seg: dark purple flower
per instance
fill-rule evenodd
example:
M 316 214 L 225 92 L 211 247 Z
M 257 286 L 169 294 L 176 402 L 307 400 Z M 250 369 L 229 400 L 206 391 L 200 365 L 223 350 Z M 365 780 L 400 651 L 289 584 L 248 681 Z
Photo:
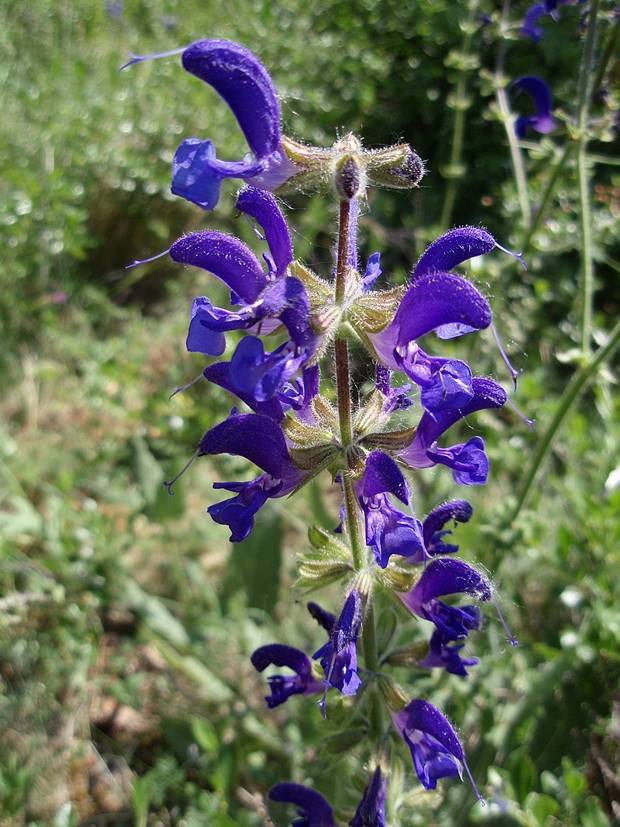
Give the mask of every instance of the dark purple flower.
M 434 330 L 443 335 L 455 336 L 485 328 L 491 324 L 491 311 L 487 301 L 470 282 L 452 273 L 430 272 L 412 281 L 391 323 L 382 331 L 368 336 L 380 361 L 388 368 L 402 370 L 421 387 L 421 401 L 426 410 L 434 414 L 464 404 L 472 395 L 470 369 L 463 361 L 429 356 L 417 343 L 418 339 Z
M 443 527 L 450 521 L 464 523 L 469 521 L 473 512 L 472 506 L 466 500 L 451 500 L 443 503 L 432 510 L 423 521 L 423 534 L 424 544 L 428 555 L 433 556 L 456 553 L 458 549 L 457 545 L 444 542 L 443 538 L 453 532 Z
M 415 769 L 421 782 L 426 789 L 435 789 L 439 778 L 457 776 L 462 779 L 463 768 L 466 769 L 478 799 L 480 795 L 474 783 L 466 763 L 464 751 L 457 734 L 449 721 L 438 709 L 422 699 L 414 699 L 400 712 L 392 714 L 394 724 L 410 750 Z
M 539 42 L 544 33 L 543 28 L 537 23 L 543 15 L 549 15 L 556 23 L 560 18 L 558 5 L 566 5 L 571 3 L 571 0 L 543 0 L 543 2 L 537 2 L 528 8 L 522 22 L 521 33 L 524 37 L 528 37 L 534 42 Z M 578 5 L 586 1 L 584 0 L 578 0 Z
M 378 565 L 383 568 L 387 567 L 390 557 L 395 554 L 406 557 L 409 562 L 422 562 L 427 558 L 422 535 L 422 525 L 415 515 L 402 513 L 390 503 L 387 495 L 392 494 L 402 501 L 405 505 L 409 505 L 409 490 L 405 478 L 393 459 L 379 450 L 372 452 L 367 458 L 364 472 L 356 487 L 357 496 L 365 518 L 366 543 L 372 548 Z
M 202 438 L 197 452 L 198 456 L 226 453 L 244 457 L 266 472 L 250 482 L 224 482 L 214 483 L 214 488 L 234 492 L 237 496 L 209 507 L 208 511 L 215 522 L 230 525 L 232 542 L 239 542 L 247 537 L 253 526 L 254 516 L 269 498 L 286 496 L 304 480 L 304 474 L 294 466 L 290 458 L 284 435 L 278 423 L 268 416 L 257 414 L 236 414 L 208 431 Z
M 385 827 L 385 807 L 387 790 L 386 781 L 379 766 L 377 766 L 372 776 L 370 781 L 365 788 L 362 800 L 359 805 L 353 818 L 350 822 L 350 827 Z
M 363 617 L 363 600 L 358 590 L 352 590 L 347 597 L 341 613 L 331 630 L 329 641 L 313 655 L 313 660 L 319 660 L 325 674 L 324 686 L 325 690 L 321 706 L 324 716 L 327 690 L 330 686 L 338 689 L 342 694 L 347 696 L 356 694 L 361 684 L 357 669 L 357 657 L 356 644 L 361 628 Z
M 323 796 L 311 788 L 291 782 L 282 782 L 273 786 L 269 791 L 268 796 L 271 801 L 294 804 L 298 807 L 298 817 L 292 823 L 291 827 L 336 827 L 333 810 Z
M 331 635 L 334 626 L 336 622 L 336 616 L 332 613 L 325 610 L 318 604 L 312 601 L 307 604 L 307 609 L 311 615 L 327 633 L 329 635 Z
M 258 672 L 262 672 L 270 665 L 282 667 L 287 667 L 293 671 L 295 675 L 272 675 L 267 678 L 271 695 L 265 698 L 270 709 L 283 703 L 294 694 L 315 694 L 322 691 L 323 685 L 313 677 L 311 660 L 301 650 L 282 644 L 270 644 L 258 648 L 251 656 L 251 662 Z
M 471 658 L 465 659 L 460 656 L 460 651 L 464 648 L 464 643 L 450 645 L 452 642 L 446 638 L 437 628 L 430 639 L 428 655 L 423 660 L 419 662 L 419 666 L 427 668 L 433 668 L 437 667 L 445 669 L 449 673 L 465 677 L 467 676 L 467 668 L 475 665 L 479 662 L 477 658 Z
M 410 407 L 414 404 L 409 395 L 413 386 L 409 384 L 405 384 L 395 387 L 391 387 L 391 379 L 392 371 L 381 364 L 377 364 L 376 369 L 376 377 L 375 381 L 376 387 L 386 398 L 383 410 L 385 414 L 390 414 L 398 410 L 404 410 Z
M 515 124 L 515 130 L 518 137 L 525 138 L 530 128 L 541 134 L 547 134 L 558 128 L 558 123 L 551 113 L 552 107 L 552 97 L 548 85 L 540 78 L 536 76 L 523 76 L 514 81 L 511 85 L 512 89 L 524 91 L 531 97 L 536 112 L 532 115 L 518 115 Z
M 412 273 L 413 279 L 435 272 L 446 272 L 472 258 L 487 254 L 496 249 L 518 258 L 521 256 L 500 245 L 490 233 L 483 228 L 472 226 L 464 226 L 449 230 L 430 244 L 419 259 Z M 440 330 L 436 331 L 441 338 L 451 338 L 465 331 Z
M 452 641 L 466 638 L 470 630 L 479 628 L 481 620 L 479 608 L 470 605 L 459 607 L 448 605 L 437 598 L 458 594 L 467 594 L 479 600 L 486 601 L 492 597 L 491 585 L 481 573 L 461 560 L 450 558 L 440 558 L 432 561 L 425 568 L 420 579 L 410 591 L 398 595 L 406 607 L 414 614 L 433 623 L 443 636 L 445 640 Z
M 448 448 L 440 448 L 436 441 L 456 422 L 474 412 L 484 409 L 503 407 L 507 398 L 505 391 L 492 380 L 474 376 L 472 382 L 473 396 L 470 401 L 459 409 L 445 410 L 433 417 L 426 411 L 422 417 L 411 445 L 400 453 L 399 457 L 409 465 L 415 468 L 431 467 L 436 464 L 443 464 L 452 469 L 455 482 L 467 485 L 485 483 L 488 475 L 488 460 L 485 453 L 483 440 L 479 437 L 473 437 L 467 443 L 454 445 Z
M 222 179 L 239 178 L 252 183 L 261 189 L 274 190 L 299 170 L 287 157 L 281 147 L 280 104 L 269 73 L 254 54 L 239 44 L 224 40 L 201 40 L 190 45 L 182 52 L 182 62 L 185 69 L 213 87 L 226 102 L 235 116 L 251 150 L 251 155 L 239 161 L 224 161 L 216 159 L 216 150 L 211 141 L 192 138 L 183 141 L 177 150 L 173 161 L 172 192 L 208 210 L 213 209 L 218 200 Z

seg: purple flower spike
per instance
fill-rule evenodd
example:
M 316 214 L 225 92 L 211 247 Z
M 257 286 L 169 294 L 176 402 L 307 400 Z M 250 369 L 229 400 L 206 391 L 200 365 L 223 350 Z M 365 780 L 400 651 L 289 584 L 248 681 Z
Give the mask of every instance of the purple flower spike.
M 203 40 L 192 44 L 183 51 L 182 62 L 185 69 L 213 87 L 228 104 L 242 129 L 252 153 L 250 158 L 239 161 L 222 161 L 217 159 L 215 148 L 211 142 L 193 138 L 183 141 L 176 152 L 173 163 L 172 192 L 191 201 L 204 209 L 212 209 L 218 201 L 221 181 L 226 178 L 238 178 L 253 182 L 262 189 L 275 189 L 298 171 L 281 150 L 280 106 L 271 78 L 263 65 L 254 54 L 239 44 L 223 40 Z
M 385 808 L 387 789 L 386 781 L 379 766 L 375 770 L 369 783 L 365 788 L 362 800 L 357 809 L 353 820 L 349 823 L 351 827 L 385 827 Z
M 331 631 L 329 641 L 313 655 L 313 660 L 319 660 L 324 671 L 325 675 L 323 699 L 321 705 L 324 716 L 327 690 L 330 686 L 338 689 L 342 694 L 347 696 L 356 694 L 361 684 L 361 680 L 357 672 L 357 657 L 356 644 L 361 628 L 363 617 L 363 601 L 358 591 L 354 590 L 349 593 L 342 610 Z
M 551 113 L 552 105 L 552 97 L 548 85 L 540 78 L 536 76 L 523 76 L 512 83 L 511 87 L 518 90 L 522 89 L 531 97 L 535 110 L 535 115 L 520 115 L 515 122 L 515 131 L 520 138 L 525 137 L 530 128 L 542 134 L 547 134 L 553 131 L 558 127 L 558 123 Z
M 503 388 L 491 380 L 477 377 L 472 380 L 473 398 L 460 409 L 446 410 L 433 417 L 427 412 L 422 416 L 413 441 L 410 446 L 400 453 L 400 458 L 409 465 L 415 468 L 431 467 L 438 463 L 443 464 L 452 469 L 455 480 L 461 484 L 485 484 L 488 473 L 488 466 L 483 439 L 474 437 L 464 444 L 458 444 L 445 449 L 438 446 L 437 441 L 443 433 L 459 420 L 479 410 L 502 407 L 506 402 L 507 396 Z
M 378 565 L 383 569 L 388 565 L 390 557 L 395 554 L 406 557 L 409 562 L 416 563 L 423 562 L 427 557 L 422 536 L 422 525 L 414 515 L 405 514 L 392 506 L 387 495 L 391 493 L 407 505 L 409 501 L 409 490 L 402 473 L 392 458 L 380 451 L 373 451 L 367 459 L 363 475 L 356 487 L 357 496 L 365 518 L 366 543 L 372 548 Z
M 425 659 L 419 662 L 419 666 L 426 668 L 443 668 L 449 673 L 464 677 L 468 675 L 467 668 L 475 665 L 479 662 L 477 658 L 471 658 L 465 659 L 460 656 L 460 652 L 464 647 L 465 644 L 448 645 L 451 644 L 437 628 L 433 633 L 429 646 L 429 651 Z
M 410 750 L 414 766 L 420 781 L 426 789 L 435 789 L 439 778 L 457 776 L 462 779 L 463 768 L 466 769 L 477 797 L 481 798 L 467 766 L 464 751 L 457 734 L 448 719 L 435 707 L 426 701 L 419 699 L 414 699 L 401 711 L 392 715 L 394 724 Z
M 322 684 L 313 677 L 311 662 L 304 652 L 293 647 L 282 644 L 270 644 L 258 648 L 251 656 L 251 662 L 257 671 L 262 672 L 270 665 L 290 668 L 295 674 L 291 676 L 275 675 L 268 677 L 269 688 L 271 693 L 265 699 L 270 710 L 283 703 L 294 694 L 315 694 L 323 690 Z
M 298 817 L 292 823 L 291 827 L 336 827 L 336 824 L 333 811 L 326 799 L 317 792 L 309 787 L 291 782 L 282 782 L 273 786 L 269 791 L 268 796 L 271 801 L 294 804 L 298 807 Z
M 293 259 L 292 242 L 286 221 L 274 197 L 266 191 L 253 187 L 246 187 L 239 193 L 236 203 L 237 209 L 255 219 L 264 231 L 268 246 L 275 265 L 275 277 L 282 276 Z
M 431 511 L 423 522 L 423 533 L 424 543 L 428 554 L 432 556 L 457 553 L 458 549 L 457 545 L 444 542 L 443 537 L 452 534 L 451 530 L 445 530 L 444 526 L 451 520 L 462 523 L 468 522 L 474 512 L 472 507 L 466 500 L 452 500 L 443 503 Z
M 450 558 L 440 558 L 429 562 L 420 579 L 409 592 L 398 594 L 401 600 L 413 614 L 433 622 L 446 640 L 458 640 L 467 637 L 470 630 L 479 628 L 481 619 L 479 609 L 474 606 L 455 607 L 447 605 L 437 598 L 444 596 L 464 593 L 483 601 L 488 601 L 492 594 L 491 586 L 487 579 L 478 571 L 464 562 Z
M 176 262 L 199 267 L 210 272 L 223 281 L 239 296 L 247 303 L 255 302 L 266 283 L 266 276 L 258 260 L 245 244 L 236 238 L 216 231 L 202 231 L 185 236 L 174 243 L 170 249 L 170 256 Z

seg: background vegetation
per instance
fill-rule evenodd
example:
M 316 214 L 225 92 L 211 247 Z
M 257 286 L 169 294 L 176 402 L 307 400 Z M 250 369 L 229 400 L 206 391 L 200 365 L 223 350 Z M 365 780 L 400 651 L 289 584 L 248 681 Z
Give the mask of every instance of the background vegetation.
M 460 727 L 474 772 L 491 805 L 474 809 L 467 785 L 449 784 L 437 795 L 421 793 L 412 769 L 403 763 L 402 793 L 411 806 L 410 824 L 579 825 L 602 827 L 620 819 L 620 607 L 620 408 L 613 352 L 595 368 L 581 344 L 582 272 L 575 121 L 584 6 L 562 6 L 559 23 L 547 18 L 539 45 L 520 37 L 518 23 L 529 3 L 514 3 L 501 27 L 498 5 L 484 0 L 323 0 L 319 3 L 196 0 L 4 1 L 0 8 L 0 76 L 3 104 L 0 125 L 0 322 L 2 326 L 0 458 L 0 823 L 4 825 L 173 825 L 225 827 L 266 823 L 261 794 L 274 782 L 288 777 L 314 784 L 346 811 L 363 782 L 342 738 L 325 744 L 316 707 L 299 698 L 267 716 L 262 685 L 247 660 L 256 645 L 278 639 L 309 647 L 319 642 L 299 594 L 290 591 L 310 516 L 333 528 L 338 506 L 322 483 L 292 501 L 274 502 L 264 511 L 250 540 L 235 548 L 205 514 L 213 480 L 248 470 L 235 460 L 200 461 L 169 498 L 160 484 L 188 458 L 202 432 L 224 415 L 231 403 L 217 388 L 199 386 L 170 400 L 169 391 L 198 374 L 204 364 L 183 351 L 189 301 L 207 284 L 203 276 L 162 261 L 128 272 L 124 264 L 163 249 L 184 231 L 206 225 L 251 236 L 251 230 L 232 216 L 232 186 L 213 215 L 206 215 L 168 195 L 170 160 L 182 136 L 212 137 L 233 158 L 245 149 L 232 117 L 215 95 L 169 60 L 116 71 L 129 52 L 160 51 L 206 36 L 237 38 L 258 53 L 272 72 L 282 98 L 286 133 L 324 145 L 345 130 L 356 130 L 370 147 L 405 138 L 428 160 L 429 173 L 417 194 L 371 193 L 362 239 L 364 254 L 380 249 L 388 276 L 401 280 L 425 243 L 451 224 L 484 224 L 508 247 L 527 250 L 528 272 L 498 253 L 473 264 L 470 273 L 492 297 L 497 324 L 522 375 L 516 401 L 539 424 L 531 433 L 511 411 L 480 417 L 492 460 L 491 483 L 471 493 L 477 516 L 458 531 L 465 556 L 492 571 L 520 648 L 511 650 L 492 615 L 472 647 L 482 661 L 467 680 L 401 669 L 400 679 L 431 695 Z M 620 310 L 618 241 L 620 177 L 613 146 L 619 98 L 612 43 L 619 26 L 610 1 L 600 5 L 588 162 L 591 180 L 595 275 L 593 349 L 603 347 Z M 560 125 L 554 134 L 521 142 L 529 200 L 537 224 L 527 232 L 496 89 L 520 74 L 538 74 L 551 81 Z M 328 201 L 290 201 L 296 253 L 324 273 L 329 271 L 334 217 Z M 455 489 L 442 469 L 414 481 L 418 513 Z M 559 410 L 566 413 L 522 508 L 518 505 L 546 428 Z M 491 336 L 471 342 L 477 371 L 507 378 Z M 583 379 L 573 402 L 564 393 Z

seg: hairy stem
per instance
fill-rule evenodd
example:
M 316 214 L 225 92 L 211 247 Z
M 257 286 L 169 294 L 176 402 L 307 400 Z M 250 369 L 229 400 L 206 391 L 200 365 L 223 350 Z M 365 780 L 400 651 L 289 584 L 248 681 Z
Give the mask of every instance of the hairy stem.
M 567 385 L 559 402 L 555 413 L 541 438 L 536 451 L 532 457 L 517 495 L 517 502 L 511 515 L 510 523 L 516 519 L 526 501 L 539 470 L 561 426 L 573 403 L 585 389 L 594 376 L 599 367 L 614 354 L 620 344 L 620 321 L 612 329 L 606 344 L 598 350 L 594 356 L 575 373 Z
M 580 69 L 578 103 L 578 151 L 577 160 L 580 215 L 580 223 L 582 242 L 581 258 L 582 266 L 582 319 L 581 344 L 584 355 L 589 356 L 591 343 L 594 276 L 592 241 L 592 223 L 590 203 L 588 162 L 587 153 L 588 135 L 587 131 L 590 102 L 591 78 L 593 63 L 596 28 L 599 0 L 591 0 L 586 36 Z
M 336 380 L 337 384 L 337 405 L 341 439 L 344 450 L 351 445 L 353 438 L 351 389 L 348 345 L 345 339 L 337 336 L 335 343 Z M 345 294 L 347 265 L 356 247 L 356 241 L 353 237 L 356 224 L 355 220 L 351 221 L 351 209 L 349 201 L 340 201 L 340 209 L 337 252 L 335 293 L 337 302 L 342 302 Z M 347 469 L 343 474 L 344 501 L 348 534 L 355 570 L 359 571 L 365 568 L 367 561 L 367 551 L 362 536 L 360 517 L 353 481 Z M 365 666 L 369 672 L 376 672 L 378 667 L 375 619 L 371 601 L 368 606 L 362 632 L 362 644 Z M 382 713 L 380 699 L 375 687 L 371 685 L 368 690 L 368 707 L 370 737 L 377 739 L 382 735 Z M 353 210 L 357 209 L 354 203 Z

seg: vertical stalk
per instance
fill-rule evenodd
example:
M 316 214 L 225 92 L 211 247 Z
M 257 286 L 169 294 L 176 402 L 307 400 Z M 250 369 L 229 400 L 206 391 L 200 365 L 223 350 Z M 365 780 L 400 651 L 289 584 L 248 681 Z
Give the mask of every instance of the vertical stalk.
M 336 336 L 335 351 L 337 393 L 337 405 L 342 446 L 345 451 L 351 445 L 353 437 L 351 394 L 348 345 L 345 339 Z M 335 295 L 337 303 L 341 303 L 345 297 L 347 264 L 356 248 L 355 231 L 355 211 L 351 217 L 351 203 L 343 200 L 340 205 L 337 253 Z M 344 501 L 346 514 L 346 522 L 355 570 L 360 571 L 366 566 L 367 554 L 360 523 L 360 516 L 352 478 L 346 469 L 343 474 Z M 372 672 L 377 671 L 378 663 L 374 612 L 371 601 L 368 606 L 362 632 L 362 645 L 366 669 Z M 374 738 L 379 738 L 382 730 L 382 714 L 380 701 L 376 688 L 371 686 L 368 691 L 368 710 L 370 735 Z M 357 210 L 357 205 L 353 203 L 353 210 Z
M 582 351 L 585 356 L 589 356 L 591 347 L 592 315 L 594 276 L 592 241 L 592 224 L 590 203 L 588 161 L 587 156 L 588 132 L 588 120 L 590 104 L 590 85 L 593 63 L 596 28 L 599 0 L 591 0 L 582 60 L 580 68 L 578 102 L 578 149 L 577 160 L 582 248 L 581 254 L 582 266 L 582 320 L 581 341 Z
M 450 159 L 447 170 L 449 174 L 440 221 L 441 226 L 444 230 L 448 229 L 452 217 L 460 180 L 464 175 L 463 158 L 463 151 L 466 114 L 465 100 L 466 86 L 468 68 L 461 66 L 454 98 L 455 109 Z M 462 54 L 465 58 L 469 58 L 473 31 L 473 20 L 478 4 L 475 2 L 470 5 L 462 47 Z
M 524 476 L 522 483 L 517 494 L 517 501 L 510 517 L 510 523 L 514 522 L 526 501 L 542 463 L 573 403 L 587 386 L 600 366 L 613 355 L 620 345 L 620 322 L 616 323 L 610 334 L 607 343 L 597 351 L 595 355 L 574 374 L 567 385 L 559 402 L 555 413 L 541 438 L 536 451 L 532 457 Z
M 494 76 L 496 92 L 496 99 L 508 141 L 522 219 L 523 227 L 529 228 L 531 220 L 531 213 L 525 167 L 514 127 L 514 120 L 503 83 L 503 74 L 506 52 L 506 41 L 502 39 L 499 46 Z M 507 24 L 510 7 L 510 0 L 504 0 L 501 21 L 501 30 Z

